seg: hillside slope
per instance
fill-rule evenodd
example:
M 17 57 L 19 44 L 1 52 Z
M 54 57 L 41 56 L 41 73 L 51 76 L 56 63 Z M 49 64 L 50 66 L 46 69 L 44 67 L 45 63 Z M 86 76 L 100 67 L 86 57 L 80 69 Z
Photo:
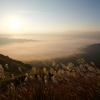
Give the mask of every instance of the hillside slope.
M 7 56 L 5 56 L 2 54 L 0 54 L 0 65 L 2 65 L 4 69 L 5 72 L 11 73 L 17 75 L 21 73 L 23 73 L 28 72 L 26 71 L 32 68 L 32 66 L 28 64 L 24 64 L 23 62 L 15 60 Z

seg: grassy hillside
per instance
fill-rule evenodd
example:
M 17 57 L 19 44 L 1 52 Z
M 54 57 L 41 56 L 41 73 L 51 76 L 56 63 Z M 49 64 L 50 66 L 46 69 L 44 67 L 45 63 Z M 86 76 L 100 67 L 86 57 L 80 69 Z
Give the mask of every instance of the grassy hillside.
M 53 61 L 52 62 L 52 63 L 48 63 L 49 65 L 48 67 L 42 65 L 37 67 L 33 67 L 27 70 L 27 73 L 22 74 L 18 74 L 20 75 L 13 78 L 6 79 L 2 79 L 0 82 L 0 100 L 100 100 L 100 69 L 96 67 L 96 66 L 93 62 L 87 63 L 84 59 L 79 57 L 76 61 L 77 65 L 72 62 L 67 63 L 65 64 L 61 62 L 61 64 L 59 61 L 59 64 Z M 18 61 L 16 62 L 18 62 L 23 65 L 23 63 Z M 6 71 L 6 74 L 10 73 Z M 17 61 L 9 59 L 12 61 Z M 45 65 L 47 64 L 46 62 Z M 50 65 L 50 64 L 51 64 L 51 68 Z M 42 63 L 43 65 L 43 62 Z
M 32 66 L 28 64 L 24 64 L 23 62 L 12 59 L 10 57 L 2 55 L 1 53 L 0 55 L 0 65 L 2 65 L 4 69 L 6 75 L 12 74 L 16 75 L 20 75 L 22 73 L 28 72 L 26 71 L 32 68 Z

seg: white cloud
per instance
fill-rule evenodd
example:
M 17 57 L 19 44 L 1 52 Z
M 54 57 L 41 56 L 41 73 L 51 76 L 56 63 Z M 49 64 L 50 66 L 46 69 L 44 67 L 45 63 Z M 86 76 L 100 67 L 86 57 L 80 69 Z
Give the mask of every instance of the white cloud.
M 22 11 L 17 11 L 17 13 L 30 14 L 42 14 L 44 12 L 32 11 L 24 10 Z

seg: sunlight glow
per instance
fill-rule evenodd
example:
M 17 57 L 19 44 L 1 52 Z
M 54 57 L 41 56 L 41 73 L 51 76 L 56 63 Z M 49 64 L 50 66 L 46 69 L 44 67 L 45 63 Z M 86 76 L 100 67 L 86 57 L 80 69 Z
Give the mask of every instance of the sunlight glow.
M 10 28 L 13 30 L 18 30 L 19 28 L 19 23 L 15 21 L 12 21 L 10 24 Z

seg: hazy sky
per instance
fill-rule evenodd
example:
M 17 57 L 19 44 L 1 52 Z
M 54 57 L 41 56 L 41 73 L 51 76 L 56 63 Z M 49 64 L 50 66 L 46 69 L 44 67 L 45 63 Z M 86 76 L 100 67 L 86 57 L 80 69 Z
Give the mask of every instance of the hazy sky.
M 57 33 L 70 31 L 74 30 L 81 31 L 100 31 L 100 0 L 0 0 L 0 33 Z
M 100 43 L 100 0 L 0 0 L 0 53 L 6 55 L 7 55 L 15 59 L 25 60 L 42 59 L 47 59 L 66 56 L 73 54 L 74 53 L 84 52 L 80 50 L 80 49 L 92 44 Z

